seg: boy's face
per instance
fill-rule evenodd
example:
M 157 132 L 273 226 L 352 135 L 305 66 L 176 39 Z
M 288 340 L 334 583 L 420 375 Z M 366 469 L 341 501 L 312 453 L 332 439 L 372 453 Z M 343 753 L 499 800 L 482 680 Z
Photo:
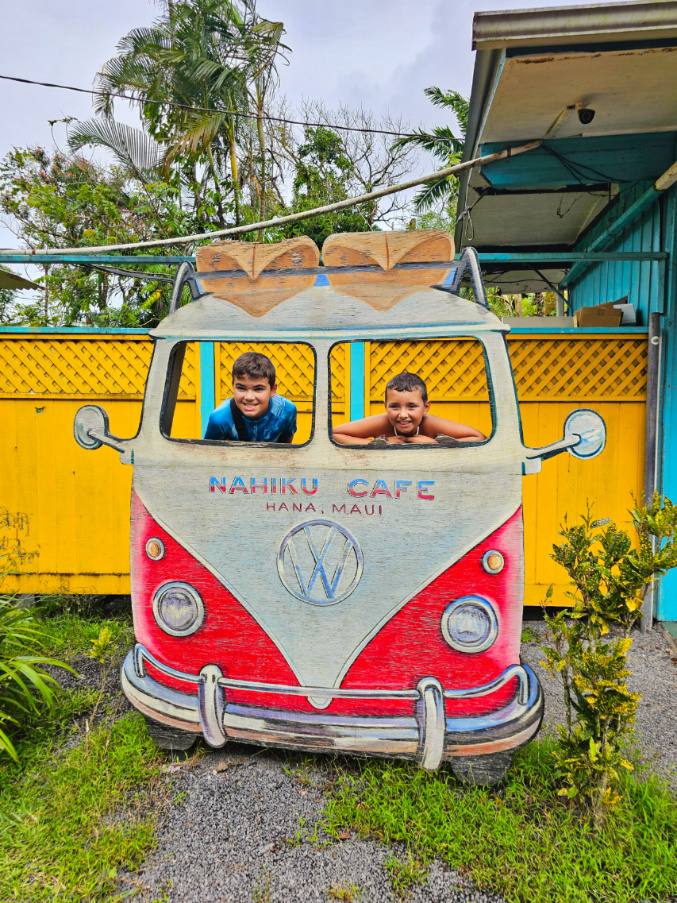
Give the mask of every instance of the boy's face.
M 401 391 L 390 389 L 387 393 L 385 404 L 388 418 L 391 425 L 396 429 L 398 434 L 405 436 L 411 436 L 415 435 L 425 414 L 429 411 L 430 401 L 424 402 L 420 390 L 416 389 L 409 391 Z
M 277 392 L 277 383 L 271 386 L 265 377 L 254 377 L 243 375 L 233 379 L 232 388 L 235 404 L 246 417 L 253 419 L 259 419 L 267 413 L 270 405 L 270 400 Z

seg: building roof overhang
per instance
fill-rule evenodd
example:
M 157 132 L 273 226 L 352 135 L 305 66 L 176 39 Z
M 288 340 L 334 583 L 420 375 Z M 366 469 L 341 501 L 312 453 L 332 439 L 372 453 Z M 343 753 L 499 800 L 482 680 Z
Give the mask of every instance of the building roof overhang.
M 677 158 L 677 93 L 668 89 L 677 79 L 677 1 L 637 2 L 475 14 L 472 46 L 477 49 L 464 159 L 529 140 L 543 139 L 542 149 L 465 173 L 460 185 L 457 247 L 472 245 L 481 251 L 506 247 L 572 248 L 610 202 L 623 182 L 658 178 Z M 593 121 L 583 125 L 578 114 L 581 107 L 596 110 Z

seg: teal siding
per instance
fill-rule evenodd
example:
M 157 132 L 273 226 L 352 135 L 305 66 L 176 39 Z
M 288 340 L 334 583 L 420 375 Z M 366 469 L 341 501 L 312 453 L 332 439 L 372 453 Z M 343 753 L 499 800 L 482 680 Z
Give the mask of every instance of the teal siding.
M 569 295 L 573 309 L 617 300 L 627 295 L 638 312 L 639 323 L 646 325 L 649 312 L 662 312 L 661 393 L 659 415 L 659 490 L 677 502 L 677 185 L 662 195 L 657 194 L 656 201 L 611 244 L 605 250 L 613 251 L 666 250 L 670 256 L 668 261 L 605 262 L 592 265 L 572 284 Z M 577 245 L 576 250 L 583 250 L 650 187 L 651 182 L 640 182 L 632 185 L 622 185 L 618 202 L 612 206 Z M 677 621 L 677 575 L 674 571 L 663 580 L 658 592 L 657 615 L 660 620 Z
M 569 295 L 574 310 L 587 306 L 616 301 L 626 296 L 638 312 L 640 324 L 646 325 L 648 312 L 664 312 L 665 293 L 661 269 L 664 263 L 657 261 L 614 261 L 591 264 L 571 286 Z M 627 230 L 604 250 L 610 251 L 661 251 L 661 202 L 657 193 L 655 203 L 630 225 Z M 651 186 L 652 182 L 639 182 L 631 185 L 620 185 L 621 191 L 617 199 L 594 226 L 576 246 L 576 250 L 584 250 L 616 220 Z
M 662 321 L 662 368 L 659 446 L 660 486 L 663 493 L 677 503 L 677 209 L 677 186 L 673 186 L 664 196 L 664 224 L 665 248 L 670 254 L 665 273 L 665 287 L 666 309 Z M 657 617 L 665 621 L 677 621 L 677 574 L 673 571 L 665 577 L 658 594 Z

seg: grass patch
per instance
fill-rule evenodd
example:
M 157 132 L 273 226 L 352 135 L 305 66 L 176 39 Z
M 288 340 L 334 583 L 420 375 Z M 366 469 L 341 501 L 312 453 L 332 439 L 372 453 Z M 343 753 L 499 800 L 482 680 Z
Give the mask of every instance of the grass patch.
M 528 624 L 523 626 L 521 637 L 521 643 L 526 644 L 535 641 L 539 639 L 539 634 Z
M 141 862 L 152 844 L 158 808 L 159 771 L 163 756 L 148 737 L 142 717 L 135 714 L 116 721 L 112 727 L 100 726 L 74 748 L 59 752 L 55 738 L 59 736 L 59 725 L 45 725 L 21 740 L 21 767 L 3 763 L 0 769 L 0 900 L 34 903 L 56 899 L 98 901 L 118 899 L 115 892 L 118 867 L 133 868 Z M 64 694 L 66 711 L 61 707 L 62 728 L 68 718 L 91 706 L 91 692 Z
M 45 622 L 45 640 L 53 656 L 69 661 L 90 650 L 94 641 L 98 638 L 103 625 L 108 627 L 112 634 L 111 641 L 112 645 L 126 650 L 133 643 L 133 628 L 131 618 L 124 617 L 108 618 L 86 617 L 74 612 L 64 612 L 49 617 Z
M 437 857 L 474 880 L 482 889 L 503 894 L 509 901 L 585 903 L 634 903 L 672 899 L 677 892 L 677 804 L 666 784 L 653 775 L 623 778 L 621 803 L 598 832 L 559 796 L 553 778 L 553 741 L 546 739 L 519 752 L 504 785 L 490 789 L 462 785 L 447 771 L 430 774 L 410 764 L 373 761 L 358 765 L 358 772 L 340 774 L 324 813 L 324 829 L 334 836 L 348 828 L 387 844 L 404 843 L 420 875 L 426 864 Z M 400 886 L 410 884 L 407 868 L 392 868 Z

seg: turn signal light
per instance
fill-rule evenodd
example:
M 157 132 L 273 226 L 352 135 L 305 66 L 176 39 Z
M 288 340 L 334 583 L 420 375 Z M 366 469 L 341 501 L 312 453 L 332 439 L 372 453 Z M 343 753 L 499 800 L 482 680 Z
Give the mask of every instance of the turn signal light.
M 147 556 L 152 560 L 159 560 L 163 558 L 165 553 L 164 545 L 160 539 L 156 538 L 150 538 L 147 542 L 145 548 Z
M 482 566 L 487 573 L 494 575 L 500 573 L 503 569 L 505 565 L 505 560 L 502 553 L 496 550 L 491 550 L 486 552 L 482 559 Z

